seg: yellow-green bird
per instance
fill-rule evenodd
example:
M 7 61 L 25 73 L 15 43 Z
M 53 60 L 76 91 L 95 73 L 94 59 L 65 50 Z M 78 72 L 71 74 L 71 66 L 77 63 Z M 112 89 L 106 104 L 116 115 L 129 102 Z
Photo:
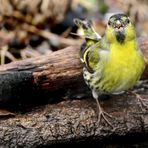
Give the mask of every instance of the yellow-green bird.
M 83 73 L 84 79 L 86 83 L 92 91 L 92 96 L 96 99 L 99 111 L 99 115 L 98 119 L 100 123 L 101 117 L 109 124 L 111 124 L 106 117 L 110 115 L 102 109 L 99 103 L 98 98 L 100 94 L 110 94 L 119 93 L 123 91 L 127 90 L 133 87 L 140 78 L 144 70 L 145 66 L 145 62 L 144 57 L 139 48 L 136 38 L 136 33 L 134 27 L 129 18 L 126 14 L 114 14 L 109 18 L 105 33 L 105 35 L 101 38 L 95 31 L 90 21 L 77 19 L 74 20 L 75 24 L 82 29 L 83 29 L 86 42 L 82 47 L 81 54 L 81 60 L 84 64 Z

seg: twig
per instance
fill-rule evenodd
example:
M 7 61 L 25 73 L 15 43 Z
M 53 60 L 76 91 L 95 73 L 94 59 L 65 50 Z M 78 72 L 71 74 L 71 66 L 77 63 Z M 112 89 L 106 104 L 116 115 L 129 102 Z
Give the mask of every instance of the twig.
M 22 27 L 22 29 L 27 30 L 25 31 L 30 32 L 38 35 L 50 40 L 56 40 L 59 44 L 60 45 L 69 46 L 73 46 L 77 45 L 80 46 L 81 44 L 81 42 L 80 41 L 68 38 L 65 38 L 57 35 L 48 31 L 43 30 L 39 29 L 36 27 L 32 25 L 27 24 L 23 24 Z

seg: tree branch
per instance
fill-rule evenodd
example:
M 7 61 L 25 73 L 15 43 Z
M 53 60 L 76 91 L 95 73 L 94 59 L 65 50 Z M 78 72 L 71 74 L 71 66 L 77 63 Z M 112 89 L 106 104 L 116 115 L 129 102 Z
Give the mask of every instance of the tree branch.
M 102 120 L 100 126 L 97 121 L 96 105 L 95 100 L 87 98 L 83 100 L 64 101 L 58 104 L 49 105 L 41 107 L 31 112 L 27 113 L 23 115 L 18 115 L 14 118 L 0 120 L 0 134 L 1 132 L 0 141 L 0 145 L 3 147 L 27 147 L 27 148 L 53 145 L 63 143 L 69 143 L 67 147 L 71 144 L 68 142 L 75 143 L 86 142 L 86 146 L 89 140 L 89 146 L 93 146 L 94 142 L 96 142 L 99 144 L 105 140 L 109 143 L 109 139 L 115 140 L 116 145 L 119 141 L 119 138 L 116 142 L 116 138 L 129 135 L 136 133 L 136 137 L 138 137 L 138 133 L 148 133 L 148 114 L 141 112 L 140 108 L 138 107 L 137 102 L 134 96 L 122 95 L 118 95 L 108 100 L 103 102 L 102 106 L 104 110 L 110 113 L 114 117 L 110 121 L 114 128 L 107 125 Z M 140 135 L 138 140 L 140 140 L 141 136 Z M 132 139 L 135 140 L 133 136 Z M 130 141 L 131 144 L 131 138 Z

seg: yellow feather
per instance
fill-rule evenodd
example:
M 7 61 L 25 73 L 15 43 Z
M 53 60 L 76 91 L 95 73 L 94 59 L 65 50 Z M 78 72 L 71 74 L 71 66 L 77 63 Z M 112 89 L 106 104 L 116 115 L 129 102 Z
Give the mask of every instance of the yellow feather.
M 115 43 L 110 45 L 110 53 L 108 59 L 108 63 L 107 61 L 104 65 L 104 68 L 106 80 L 103 81 L 102 80 L 102 83 L 106 83 L 108 81 L 108 91 L 112 92 L 116 92 L 120 91 L 125 90 L 132 87 L 134 85 L 141 75 L 143 71 L 144 67 L 144 60 L 142 55 L 138 49 L 136 47 L 136 42 L 133 40 L 122 44 Z M 110 84 L 111 82 L 113 84 Z M 109 86 L 110 85 L 110 88 Z

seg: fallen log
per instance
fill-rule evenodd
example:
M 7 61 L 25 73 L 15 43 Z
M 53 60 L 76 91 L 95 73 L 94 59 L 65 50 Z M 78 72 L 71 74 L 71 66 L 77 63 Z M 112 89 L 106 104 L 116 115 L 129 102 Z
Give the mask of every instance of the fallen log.
M 47 105 L 22 115 L 18 114 L 15 118 L 4 118 L 0 120 L 0 146 L 8 148 L 19 147 L 30 148 L 34 147 L 53 146 L 57 145 L 58 147 L 65 143 L 64 147 L 68 148 L 70 146 L 80 146 L 80 144 L 91 147 L 97 147 L 103 145 L 108 145 L 113 142 L 120 147 L 121 143 L 127 144 L 132 143 L 137 144 L 142 141 L 148 141 L 145 137 L 148 132 L 148 116 L 147 112 L 142 112 L 139 107 L 137 101 L 134 96 L 129 96 L 125 94 L 116 96 L 108 100 L 103 102 L 102 107 L 114 117 L 109 119 L 113 127 L 105 124 L 103 120 L 101 121 L 100 126 L 97 121 L 96 102 L 91 98 L 86 98 L 83 100 L 63 101 L 57 104 Z M 148 97 L 147 91 L 141 97 Z
M 49 55 L 42 56 L 35 58 L 19 61 L 4 65 L 0 66 L 0 101 L 3 102 L 12 102 L 18 104 L 24 100 L 24 101 L 31 98 L 36 98 L 37 96 L 44 95 L 46 91 L 47 93 L 52 92 L 56 90 L 62 89 L 64 88 L 65 89 L 74 85 L 79 82 L 80 77 L 82 73 L 82 67 L 80 63 L 79 56 L 79 48 L 75 46 L 76 47 L 69 47 L 59 51 L 53 53 Z

